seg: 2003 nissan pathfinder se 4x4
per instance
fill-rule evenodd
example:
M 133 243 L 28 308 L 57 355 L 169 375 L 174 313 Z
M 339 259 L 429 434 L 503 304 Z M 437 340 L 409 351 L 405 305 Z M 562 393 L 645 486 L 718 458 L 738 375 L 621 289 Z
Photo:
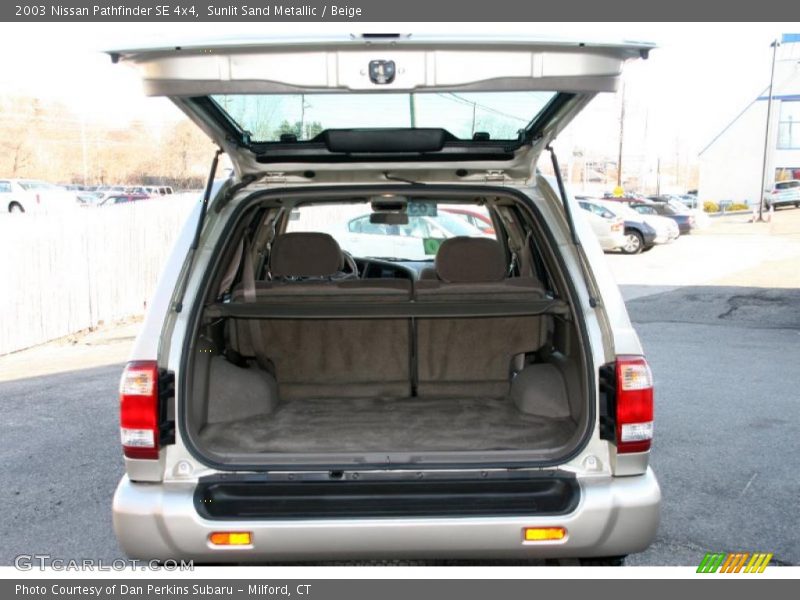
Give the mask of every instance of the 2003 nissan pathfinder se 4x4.
M 113 500 L 114 527 L 121 546 L 131 557 L 227 563 L 344 559 L 575 559 L 594 564 L 619 564 L 622 556 L 645 549 L 656 536 L 661 490 L 648 464 L 653 430 L 653 380 L 642 349 L 594 236 L 565 188 L 551 143 L 597 93 L 616 90 L 625 61 L 646 56 L 651 46 L 640 43 L 600 44 L 521 40 L 439 40 L 406 36 L 364 36 L 335 40 L 163 47 L 112 52 L 112 59 L 139 68 L 148 94 L 169 97 L 225 152 L 234 166 L 231 178 L 215 185 L 216 157 L 203 200 L 196 207 L 169 260 L 120 385 L 121 435 L 126 471 Z M 460 219 L 453 207 L 483 213 L 494 224 L 489 234 Z M 552 163 L 555 179 L 540 175 L 539 161 Z

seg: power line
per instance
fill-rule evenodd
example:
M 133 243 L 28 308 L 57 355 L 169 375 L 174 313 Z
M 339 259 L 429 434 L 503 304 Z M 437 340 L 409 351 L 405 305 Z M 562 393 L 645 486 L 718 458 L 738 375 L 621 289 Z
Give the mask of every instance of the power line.
M 451 99 L 467 105 L 474 106 L 480 109 L 493 114 L 525 123 L 530 121 L 529 117 L 524 118 L 501 111 L 492 107 L 487 106 L 478 102 L 467 99 L 454 93 L 438 93 L 437 95 L 447 99 Z

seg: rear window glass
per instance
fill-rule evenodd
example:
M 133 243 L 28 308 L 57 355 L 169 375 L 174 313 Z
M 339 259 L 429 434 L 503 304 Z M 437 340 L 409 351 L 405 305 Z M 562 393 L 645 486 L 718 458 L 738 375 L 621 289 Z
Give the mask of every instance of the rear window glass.
M 556 92 L 542 91 L 523 91 L 519 92 L 412 93 L 283 94 L 267 95 L 216 95 L 211 98 L 244 130 L 250 133 L 254 142 L 279 141 L 282 134 L 292 134 L 302 141 L 311 139 L 326 129 L 375 128 L 443 128 L 459 139 L 471 140 L 476 132 L 488 133 L 491 140 L 511 140 L 534 119 L 554 96 Z
M 432 260 L 444 239 L 460 236 L 496 238 L 491 228 L 480 229 L 469 222 L 469 215 L 473 213 L 489 219 L 489 214 L 484 207 L 470 205 L 468 211 L 464 211 L 465 206 L 425 201 L 426 205 L 436 207 L 423 215 L 408 215 L 408 223 L 388 222 L 378 222 L 370 218 L 373 213 L 370 204 L 321 204 L 302 206 L 292 210 L 286 232 L 315 231 L 327 233 L 334 237 L 343 249 L 356 257 L 404 261 Z

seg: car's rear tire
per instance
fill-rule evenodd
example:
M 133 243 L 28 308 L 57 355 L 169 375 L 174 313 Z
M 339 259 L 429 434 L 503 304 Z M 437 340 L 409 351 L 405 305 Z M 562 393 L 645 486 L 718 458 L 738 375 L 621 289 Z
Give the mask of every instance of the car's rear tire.
M 644 247 L 644 241 L 642 235 L 638 232 L 634 230 L 627 230 L 625 233 L 626 243 L 622 246 L 621 251 L 625 254 L 637 254 L 641 253 Z
M 622 556 L 597 557 L 583 558 L 579 559 L 579 564 L 582 566 L 623 566 L 627 555 L 620 555 Z
M 19 203 L 15 202 L 11 202 L 8 207 L 8 211 L 9 213 L 13 213 L 20 214 L 25 212 L 24 209 Z

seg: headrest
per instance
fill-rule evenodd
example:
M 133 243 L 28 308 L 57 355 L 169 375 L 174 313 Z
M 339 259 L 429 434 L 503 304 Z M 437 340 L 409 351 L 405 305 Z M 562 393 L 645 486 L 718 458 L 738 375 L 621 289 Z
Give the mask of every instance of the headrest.
M 434 268 L 430 267 L 425 267 L 420 271 L 419 276 L 419 280 L 437 280 L 439 279 Z
M 333 237 L 328 234 L 319 232 L 293 232 L 277 236 L 273 242 L 270 257 L 270 272 L 273 277 L 325 277 L 334 275 L 343 268 L 343 256 L 340 246 Z
M 451 283 L 470 283 L 502 281 L 506 275 L 506 263 L 503 251 L 500 245 L 496 240 L 488 238 L 477 238 L 460 236 L 444 240 L 438 250 L 435 260 L 435 267 L 438 277 L 443 281 Z

